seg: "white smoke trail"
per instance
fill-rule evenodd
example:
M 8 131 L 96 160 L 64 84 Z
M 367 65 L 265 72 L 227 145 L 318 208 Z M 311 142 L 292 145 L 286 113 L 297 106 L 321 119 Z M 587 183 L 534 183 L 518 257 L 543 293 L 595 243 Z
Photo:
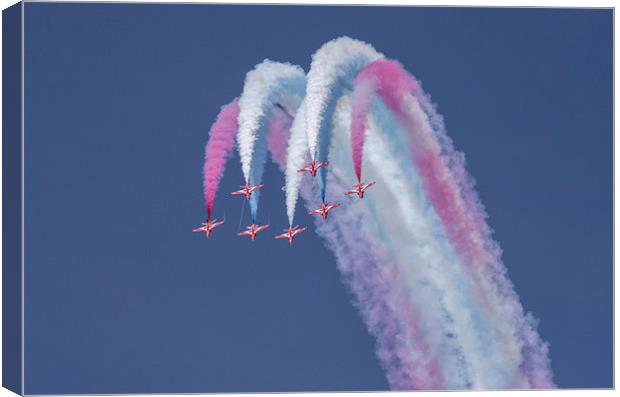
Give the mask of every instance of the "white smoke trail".
M 352 81 L 359 70 L 367 64 L 383 56 L 370 45 L 363 42 L 346 37 L 342 37 L 325 43 L 312 57 L 311 67 L 307 77 L 306 95 L 307 109 L 306 113 L 308 142 L 311 157 L 314 159 L 317 153 L 320 130 L 326 121 L 331 121 L 331 115 L 325 113 L 331 102 L 335 103 L 339 96 L 338 86 L 346 85 L 350 87 Z
M 331 126 L 325 125 L 325 117 L 331 122 L 332 114 L 337 101 L 346 87 L 350 88 L 357 71 L 370 62 L 384 56 L 366 43 L 346 37 L 341 37 L 324 44 L 312 57 L 312 63 L 307 78 L 305 105 L 304 112 L 297 115 L 293 124 L 289 146 L 289 154 L 286 171 L 286 204 L 289 221 L 292 226 L 299 189 L 299 184 L 302 179 L 297 170 L 303 166 L 308 150 L 311 158 L 315 159 L 320 138 L 324 147 L 321 161 L 326 160 Z M 325 193 L 325 169 L 320 169 L 318 175 L 323 200 Z M 326 136 L 320 137 L 322 130 Z M 306 137 L 302 138 L 302 129 Z
M 292 227 L 296 205 L 298 199 L 300 183 L 303 175 L 298 170 L 303 167 L 308 154 L 308 149 L 306 131 L 306 119 L 305 115 L 306 111 L 306 101 L 303 100 L 296 114 L 291 127 L 291 132 L 288 145 L 287 154 L 287 161 L 285 173 L 286 207 L 289 223 Z
M 265 125 L 272 106 L 279 103 L 290 115 L 294 114 L 304 96 L 305 84 L 305 73 L 301 67 L 287 63 L 276 62 L 268 60 L 264 60 L 251 71 L 247 73 L 242 94 L 239 100 L 240 111 L 238 121 L 239 129 L 237 140 L 242 169 L 246 182 L 250 182 L 250 175 L 253 159 L 254 149 L 261 130 Z M 260 181 L 252 181 L 256 184 Z

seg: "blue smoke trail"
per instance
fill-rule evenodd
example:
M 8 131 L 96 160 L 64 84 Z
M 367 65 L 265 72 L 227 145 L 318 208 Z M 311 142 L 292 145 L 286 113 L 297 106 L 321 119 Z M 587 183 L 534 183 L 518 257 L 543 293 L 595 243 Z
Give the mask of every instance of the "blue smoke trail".
M 331 141 L 332 129 L 333 125 L 332 120 L 336 107 L 338 99 L 347 92 L 352 90 L 355 77 L 360 70 L 371 61 L 365 56 L 360 56 L 351 60 L 351 62 L 344 66 L 343 71 L 334 82 L 330 95 L 327 99 L 319 132 L 318 139 L 317 158 L 319 162 L 323 162 L 327 161 Z M 323 166 L 317 172 L 322 201 L 325 202 L 327 181 L 326 180 L 327 170 Z
M 273 106 L 278 107 L 289 114 L 294 113 L 294 109 L 287 109 L 286 102 L 286 96 L 294 96 L 303 97 L 305 94 L 305 86 L 306 82 L 305 77 L 294 77 L 278 78 L 273 85 L 269 85 L 269 94 L 266 101 L 262 102 L 262 115 L 258 121 L 260 126 L 256 132 L 256 137 L 254 149 L 252 156 L 250 171 L 250 183 L 257 185 L 261 183 L 265 165 L 267 158 L 267 144 L 268 122 Z M 252 222 L 256 224 L 258 204 L 260 195 L 260 190 L 255 190 L 252 194 L 250 201 L 250 205 Z

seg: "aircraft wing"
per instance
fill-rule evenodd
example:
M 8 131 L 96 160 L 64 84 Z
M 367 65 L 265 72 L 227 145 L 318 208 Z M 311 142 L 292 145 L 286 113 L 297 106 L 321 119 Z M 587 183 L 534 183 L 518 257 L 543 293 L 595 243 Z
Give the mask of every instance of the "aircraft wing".
M 263 187 L 265 185 L 263 184 L 259 184 L 261 185 L 254 186 L 249 189 L 250 192 L 252 192 Z
M 307 213 L 309 214 L 322 214 L 321 210 L 317 209 L 318 210 L 314 210 Z
M 284 234 L 277 235 L 273 238 L 279 239 L 286 238 L 288 238 L 288 236 L 285 232 Z
M 238 232 L 238 236 L 242 236 L 251 235 L 252 233 L 248 231 L 244 231 L 239 233 Z
M 308 167 L 303 167 L 305 168 L 298 169 L 298 172 L 311 172 L 311 169 Z
M 296 229 L 293 231 L 293 235 L 296 235 L 304 231 L 305 229 L 306 231 L 306 227 L 302 228 Z
M 268 226 L 269 228 L 269 224 L 265 225 L 263 225 L 256 228 L 255 231 L 258 232 L 259 232 L 267 228 Z
M 204 228 L 195 228 L 197 229 L 193 229 L 192 232 L 203 232 L 205 231 Z
M 245 193 L 245 191 L 243 190 L 239 190 L 237 191 L 231 192 L 231 194 L 236 195 L 244 195 Z

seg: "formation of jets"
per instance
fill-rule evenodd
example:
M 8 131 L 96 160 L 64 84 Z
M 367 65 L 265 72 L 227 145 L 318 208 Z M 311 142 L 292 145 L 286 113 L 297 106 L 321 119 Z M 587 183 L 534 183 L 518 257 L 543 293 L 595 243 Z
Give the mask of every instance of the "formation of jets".
M 306 230 L 306 227 L 294 226 L 287 229 L 283 229 L 283 233 L 275 236 L 276 239 L 286 239 L 291 245 L 296 235 Z M 203 232 L 208 239 L 211 236 L 212 230 L 225 222 L 221 221 L 207 219 L 207 221 L 202 223 L 200 227 L 193 229 L 193 232 Z M 246 227 L 246 230 L 238 233 L 238 236 L 249 236 L 252 242 L 256 240 L 256 235 L 270 226 L 269 224 L 262 225 L 254 224 Z M 265 184 L 253 185 L 248 183 L 239 187 L 242 189 L 230 193 L 233 195 L 242 195 L 249 201 L 253 192 L 263 187 Z M 327 203 L 323 202 L 318 209 L 308 212 L 308 214 L 319 215 L 326 221 L 328 212 L 343 204 L 337 203 Z M 365 190 L 376 183 L 374 182 L 360 183 L 353 186 L 352 190 L 345 192 L 345 195 L 355 195 L 363 200 Z M 320 168 L 328 166 L 330 162 L 319 162 L 313 161 L 305 167 L 298 170 L 298 172 L 308 172 L 312 177 L 316 176 L 317 172 Z

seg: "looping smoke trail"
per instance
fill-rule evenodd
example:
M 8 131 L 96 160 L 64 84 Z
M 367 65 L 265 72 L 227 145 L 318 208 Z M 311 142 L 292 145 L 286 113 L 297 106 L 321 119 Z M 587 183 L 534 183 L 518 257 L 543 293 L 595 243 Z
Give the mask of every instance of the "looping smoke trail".
M 239 107 L 237 98 L 230 103 L 222 107 L 215 122 L 212 126 L 209 132 L 210 137 L 205 149 L 205 161 L 203 167 L 203 175 L 204 179 L 203 183 L 205 199 L 208 215 L 208 219 L 211 219 L 214 201 L 223 174 L 226 161 L 230 157 L 235 140 L 235 136 L 237 132 L 237 120 L 239 112 Z
M 361 182 L 362 159 L 367 125 L 367 115 L 370 109 L 373 94 L 378 93 L 386 104 L 392 111 L 400 113 L 400 102 L 405 95 L 412 93 L 416 85 L 415 80 L 408 75 L 397 61 L 383 59 L 379 59 L 366 66 L 357 74 L 352 99 L 351 143 L 353 160 L 358 182 Z
M 242 94 L 239 100 L 240 111 L 239 116 L 239 132 L 237 138 L 239 152 L 244 176 L 246 183 L 259 184 L 261 181 L 267 155 L 266 134 L 266 122 L 272 107 L 278 105 L 292 115 L 298 107 L 305 93 L 306 76 L 303 70 L 298 66 L 290 64 L 265 60 L 247 73 Z M 253 223 L 255 222 L 260 191 L 254 191 L 251 196 L 250 205 Z
M 326 161 L 331 139 L 331 122 L 337 101 L 345 91 L 352 89 L 353 81 L 357 72 L 367 64 L 384 56 L 368 44 L 348 37 L 342 37 L 324 44 L 313 56 L 306 89 L 306 111 L 307 139 L 312 160 Z M 318 174 L 322 199 L 325 202 L 326 178 L 326 168 L 320 168 Z
M 464 295 L 472 295 L 468 290 L 475 289 L 473 296 L 468 300 L 477 302 L 477 316 L 484 315 L 483 326 L 497 334 L 493 348 L 506 350 L 505 357 L 489 357 L 488 360 L 498 360 L 497 371 L 504 371 L 503 379 L 498 379 L 499 387 L 512 384 L 521 387 L 549 387 L 553 385 L 547 357 L 547 347 L 538 337 L 530 321 L 526 320 L 513 288 L 505 276 L 505 271 L 497 255 L 496 244 L 489 240 L 488 227 L 476 228 L 484 218 L 484 214 L 471 214 L 482 209 L 471 192 L 465 197 L 470 203 L 465 202 L 460 194 L 473 184 L 462 179 L 467 176 L 462 168 L 456 173 L 451 173 L 450 165 L 463 167 L 462 156 L 456 156 L 451 145 L 442 149 L 440 140 L 434 140 L 438 135 L 433 129 L 433 124 L 424 110 L 434 111 L 415 80 L 396 61 L 380 60 L 368 65 L 358 74 L 353 99 L 351 138 L 354 165 L 357 173 L 361 168 L 361 155 L 364 143 L 363 136 L 373 94 L 377 93 L 408 130 L 408 141 L 412 159 L 421 178 L 427 198 L 439 217 L 450 241 L 466 266 L 464 270 L 457 270 L 470 280 Z M 498 313 L 496 307 L 489 306 L 489 302 L 502 303 L 503 313 Z M 528 338 L 514 338 L 514 330 L 521 330 Z M 415 92 L 419 95 L 413 98 L 408 92 Z M 457 158 L 451 162 L 448 153 Z M 471 265 L 482 269 L 468 269 Z M 422 98 L 421 103 L 416 100 L 418 96 Z M 470 357 L 476 353 L 467 352 Z
M 364 120 L 372 94 L 377 93 L 385 103 L 410 129 L 409 145 L 415 163 L 423 178 L 424 184 L 433 205 L 438 212 L 454 243 L 464 255 L 482 255 L 478 233 L 472 220 L 462 208 L 463 204 L 456 185 L 452 181 L 452 177 L 444 165 L 439 144 L 433 140 L 432 127 L 422 118 L 426 117 L 415 98 L 406 97 L 416 86 L 415 81 L 402 67 L 398 62 L 387 60 L 378 60 L 365 67 L 357 76 L 352 114 L 356 117 L 351 127 L 354 167 L 361 167 L 361 156 L 364 140 L 358 137 L 363 134 L 362 125 L 359 120 Z
M 361 182 L 362 164 L 365 176 L 378 183 L 363 200 L 355 199 L 331 213 L 327 221 L 315 219 L 317 232 L 336 256 L 338 268 L 355 297 L 355 304 L 376 341 L 377 355 L 392 389 L 486 389 L 554 387 L 547 347 L 536 330 L 536 320 L 523 310 L 500 257 L 501 252 L 486 221 L 486 215 L 474 189 L 474 182 L 465 169 L 464 156 L 455 150 L 440 116 L 419 83 L 398 62 L 385 59 L 367 44 L 348 38 L 341 38 L 326 44 L 314 54 L 303 101 L 303 89 L 292 89 L 270 73 L 269 61 L 248 74 L 239 117 L 238 143 L 246 182 L 259 183 L 267 150 L 285 173 L 286 207 L 289 224 L 293 224 L 296 204 L 300 193 L 309 209 L 328 198 L 341 200 L 345 185 L 355 177 Z M 321 167 L 317 181 L 296 171 L 310 158 L 331 163 L 327 172 Z M 297 102 L 287 107 L 285 98 L 293 92 L 298 93 Z
M 304 100 L 301 104 L 291 126 L 291 131 L 288 143 L 287 154 L 287 159 L 285 171 L 285 183 L 286 205 L 289 226 L 292 226 L 302 178 L 302 174 L 297 171 L 302 168 L 308 156 L 308 144 L 306 132 L 306 101 Z
M 249 181 L 252 162 L 252 154 L 259 132 L 274 105 L 278 104 L 293 114 L 303 98 L 306 80 L 304 71 L 298 66 L 290 64 L 266 60 L 256 65 L 254 69 L 247 73 L 242 94 L 239 100 L 240 106 L 238 143 L 244 177 Z

